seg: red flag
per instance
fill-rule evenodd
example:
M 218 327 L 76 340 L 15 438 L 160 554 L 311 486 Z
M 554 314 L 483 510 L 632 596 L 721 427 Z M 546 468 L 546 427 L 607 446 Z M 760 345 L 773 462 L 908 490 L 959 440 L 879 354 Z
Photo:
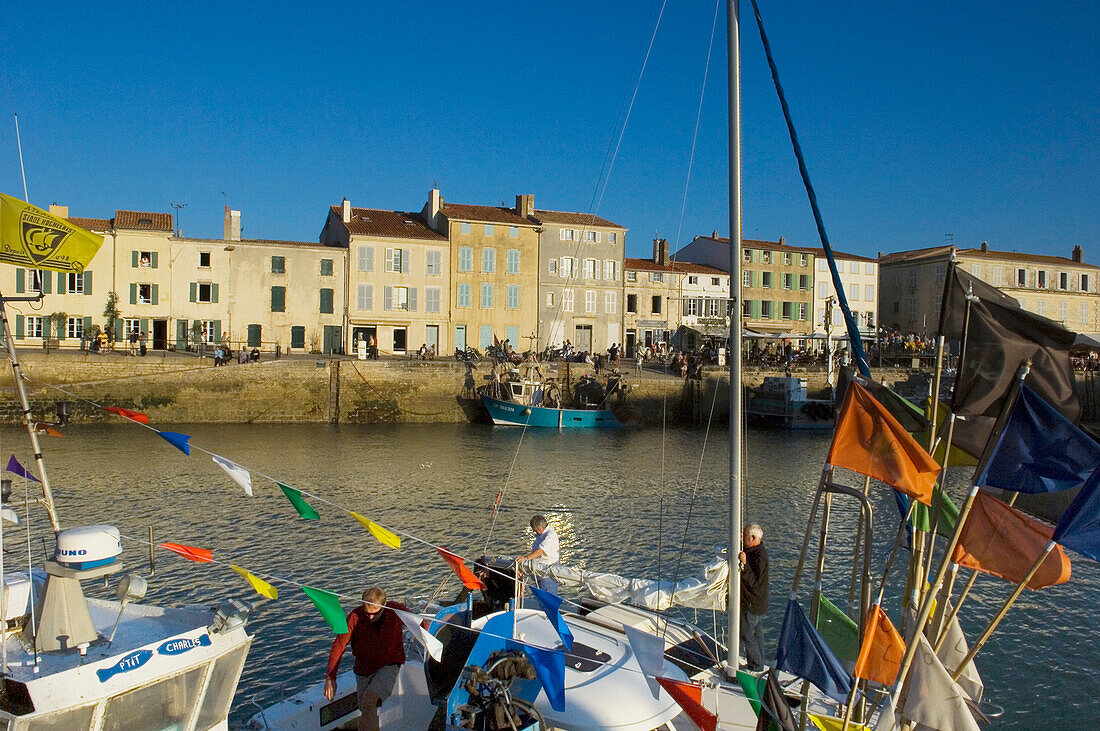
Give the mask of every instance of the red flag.
M 871 621 L 865 632 L 863 641 L 853 673 L 856 677 L 872 680 L 887 686 L 892 686 L 900 669 L 906 646 L 900 635 L 879 605 L 875 605 L 872 612 Z
M 718 717 L 703 707 L 701 700 L 701 686 L 686 682 L 663 677 L 655 678 L 695 724 L 705 731 L 715 731 Z
M 1020 582 L 1044 551 L 1054 532 L 1053 528 L 1028 516 L 984 492 L 979 492 L 960 534 L 952 559 L 957 564 L 1002 578 L 1016 584 Z M 1069 581 L 1071 573 L 1071 563 L 1061 546 L 1057 546 L 1044 561 L 1028 583 L 1027 588 L 1033 590 Z
M 830 464 L 849 469 L 881 481 L 929 506 L 940 467 L 894 417 L 865 389 L 854 381 L 848 389 L 826 461 Z
M 144 413 L 119 407 L 104 407 L 104 410 L 124 417 L 131 420 L 144 424 L 149 424 L 149 417 Z
M 213 562 L 213 555 L 211 550 L 180 544 L 168 542 L 160 544 L 160 547 L 178 554 L 189 560 L 197 562 Z
M 466 588 L 473 590 L 485 590 L 486 586 L 470 569 L 466 567 L 462 559 L 444 548 L 436 548 L 439 554 L 459 577 Z

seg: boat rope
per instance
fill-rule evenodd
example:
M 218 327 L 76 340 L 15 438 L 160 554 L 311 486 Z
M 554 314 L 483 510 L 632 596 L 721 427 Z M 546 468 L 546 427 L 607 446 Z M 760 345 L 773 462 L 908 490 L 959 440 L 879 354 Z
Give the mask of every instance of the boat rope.
M 871 374 L 862 345 L 862 339 L 858 326 L 849 306 L 832 249 L 825 228 L 814 189 L 812 185 L 787 101 L 780 81 L 776 64 L 764 28 L 761 14 L 756 0 L 751 0 L 755 17 L 775 88 L 779 99 L 800 172 L 808 197 L 819 235 L 830 269 L 833 285 L 846 325 L 853 356 L 861 374 L 870 379 Z

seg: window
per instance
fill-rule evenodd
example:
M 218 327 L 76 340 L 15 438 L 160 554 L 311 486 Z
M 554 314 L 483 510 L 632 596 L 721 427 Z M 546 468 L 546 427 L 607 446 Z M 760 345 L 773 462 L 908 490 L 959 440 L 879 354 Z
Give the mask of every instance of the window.
M 44 272 L 40 270 L 28 270 L 30 273 L 30 282 L 29 287 L 30 291 L 39 292 L 43 292 L 44 283 L 49 280 L 46 277 Z
M 1068 273 L 1063 272 L 1059 274 L 1059 289 L 1064 290 L 1069 290 L 1069 277 Z
M 560 276 L 564 278 L 572 278 L 574 275 L 574 266 L 575 260 L 571 257 L 562 257 L 560 267 Z
M 44 318 L 40 316 L 26 316 L 25 333 L 25 337 L 32 338 L 39 338 L 43 337 L 43 324 Z
M 874 302 L 874 285 L 865 285 L 865 301 L 870 302 Z
M 135 267 L 142 268 L 156 268 L 156 264 L 157 252 L 147 251 L 133 252 L 133 263 Z
M 153 285 L 149 284 L 137 284 L 137 304 L 153 304 Z
M 560 229 L 560 240 L 567 241 L 572 241 L 576 240 L 576 236 L 577 232 L 572 229 Z
M 356 305 L 358 310 L 367 311 L 373 309 L 373 289 L 372 285 L 362 284 L 357 285 L 357 294 Z
M 613 260 L 606 260 L 604 263 L 604 278 L 610 281 L 617 281 L 618 277 L 618 269 L 617 262 Z
M 358 249 L 358 262 L 357 269 L 361 272 L 372 272 L 373 270 L 374 251 L 373 247 L 361 246 Z
M 782 288 L 788 290 L 792 289 L 793 285 L 793 274 L 784 273 L 782 276 Z
M 596 309 L 596 302 L 597 292 L 588 289 L 585 293 L 585 313 L 590 314 L 595 313 Z
M 792 312 L 793 310 L 791 302 L 785 302 L 782 302 L 781 311 L 782 319 L 787 320 L 792 319 Z
M 573 312 L 574 308 L 574 291 L 571 289 L 565 289 L 562 293 L 562 312 Z
M 745 318 L 752 318 L 752 308 L 753 302 L 749 300 L 742 300 L 742 316 Z
M 700 314 L 698 306 L 700 301 L 696 299 L 688 299 L 683 302 L 684 310 L 684 315 L 693 316 Z
M 1045 289 L 1047 286 L 1047 279 L 1046 274 L 1048 273 L 1044 270 L 1038 270 L 1038 283 L 1037 285 L 1039 289 Z
M 459 283 L 457 289 L 457 306 L 466 308 L 471 307 L 471 285 L 467 283 Z
M 868 261 L 865 265 L 865 274 L 869 275 L 873 275 L 875 272 L 875 264 Z M 867 313 L 870 315 L 873 313 Z
M 511 309 L 518 309 L 520 297 L 519 292 L 519 285 L 510 284 L 512 285 L 507 285 L 506 294 L 506 308 Z
M 807 291 L 809 288 L 809 275 L 799 275 L 799 291 Z
M 330 288 L 320 288 L 320 312 L 323 314 L 333 314 L 334 310 L 334 290 Z
M 426 264 L 426 274 L 429 276 L 437 276 L 441 275 L 441 252 L 437 251 L 428 251 L 425 256 Z
M 198 283 L 196 297 L 196 301 L 200 303 L 209 303 L 213 302 L 213 285 L 209 283 Z
M 426 287 L 424 291 L 425 298 L 424 309 L 425 313 L 437 313 L 441 312 L 441 289 L 438 287 Z
M 875 313 L 872 311 L 868 311 L 866 314 L 866 321 L 867 327 L 872 328 L 875 326 Z
M 688 284 L 689 284 L 693 285 L 698 283 L 698 277 L 696 276 L 688 276 Z
M 271 256 L 271 273 L 276 273 L 281 274 L 285 273 L 285 257 L 279 256 Z
M 1089 274 L 1080 274 L 1080 290 L 1083 292 L 1089 292 Z
M 488 309 L 493 307 L 493 283 L 482 283 L 481 288 L 480 307 Z
M 334 270 L 334 263 L 332 259 L 320 259 L 320 272 L 321 276 L 333 276 Z
M 743 249 L 743 261 L 746 263 L 751 263 L 753 260 L 752 250 L 748 249 Z
M 211 320 L 202 320 L 201 323 L 201 329 L 205 336 L 206 342 L 221 342 L 220 334 L 220 322 Z
M 651 310 L 652 314 L 661 314 L 662 310 L 662 300 L 661 296 L 657 295 L 652 297 L 651 302 Z
M 83 327 L 84 321 L 82 317 L 69 317 L 67 320 L 66 337 L 70 338 L 79 339 L 83 338 Z
M 1017 268 L 1017 286 L 1022 287 L 1026 287 L 1027 278 L 1027 274 L 1026 269 L 1022 268 Z
M 210 268 L 211 264 L 211 252 L 199 252 L 199 268 Z
M 520 270 L 520 250 L 512 249 L 507 250 L 506 270 L 508 274 L 519 274 Z
M 771 319 L 772 315 L 772 302 L 768 300 L 763 300 L 760 304 L 760 315 L 762 319 Z
M 593 259 L 584 259 L 584 279 L 598 279 L 598 273 L 599 265 L 597 260 Z
M 554 307 L 555 303 L 555 295 L 553 292 L 549 292 L 546 294 L 545 305 L 546 307 L 550 308 Z
M 631 282 L 637 282 L 637 272 L 633 271 L 628 271 L 626 274 L 626 281 Z
M 1040 299 L 1036 304 L 1036 310 L 1037 314 L 1045 316 L 1045 304 L 1046 304 L 1044 300 Z
M 271 312 L 285 312 L 285 294 L 286 288 L 281 286 L 273 286 L 271 289 Z
M 825 272 L 829 269 L 827 260 L 823 258 L 817 259 L 817 267 L 818 271 Z
M 714 286 L 720 286 L 721 282 L 719 277 L 712 277 L 711 280 L 711 285 Z
M 767 264 L 771 264 L 771 253 L 773 252 L 767 251 L 761 251 L 761 259 L 763 263 Z
M 725 317 L 725 313 L 723 311 L 723 307 L 726 301 L 719 299 L 710 299 L 706 301 L 707 307 L 706 315 L 709 317 Z
M 742 287 L 752 287 L 752 272 L 747 270 L 742 272 Z
M 599 232 L 593 231 L 586 231 L 585 234 L 584 239 L 586 242 L 595 243 L 600 241 Z
M 610 314 L 617 314 L 617 293 L 613 291 L 605 291 L 605 313 Z
M 84 294 L 85 273 L 67 273 L 67 287 L 66 291 L 71 294 Z
M 637 294 L 627 294 L 626 297 L 626 311 L 629 313 L 637 313 Z
M 663 273 L 657 272 L 650 272 L 649 277 L 649 282 L 660 283 L 664 282 L 664 277 Z
M 405 287 L 385 287 L 384 294 L 384 310 L 397 311 L 411 311 L 412 307 L 409 288 Z
M 762 278 L 761 286 L 764 288 L 772 288 L 772 281 L 773 273 L 768 271 L 761 272 Z
M 460 230 L 462 234 L 467 234 L 471 233 L 471 223 L 465 222 L 460 224 Z
M 613 244 L 617 243 L 617 233 L 613 232 L 612 232 L 610 233 L 609 234 L 609 243 Z
M 471 272 L 473 269 L 472 259 L 473 261 L 473 247 L 464 246 L 459 248 L 459 258 L 458 271 L 463 272 Z
M 817 297 L 823 299 L 829 297 L 829 284 L 826 282 L 819 282 L 818 285 Z
M 1065 323 L 1067 316 L 1067 303 L 1063 301 L 1059 303 L 1059 320 L 1064 323 Z
M 515 226 L 511 226 L 509 229 L 509 238 L 519 238 L 519 227 Z
M 806 313 L 806 303 L 802 302 L 797 303 L 798 320 L 803 321 L 807 320 Z
M 385 272 L 401 273 L 409 271 L 410 257 L 410 251 L 396 248 L 386 248 L 385 253 Z
M 849 301 L 859 301 L 859 284 L 849 284 Z
M 484 235 L 489 236 L 494 236 L 494 224 L 484 224 Z
M 140 320 L 135 318 L 123 318 L 123 331 L 124 337 L 128 337 L 131 332 L 140 332 L 141 330 Z
M 807 266 L 808 262 L 808 255 L 806 254 L 801 254 L 800 257 L 800 265 L 803 266 Z
M 860 263 L 856 261 L 852 261 L 850 264 L 850 271 L 854 274 L 858 274 L 860 270 Z
M 791 257 L 790 253 L 785 252 L 783 255 L 783 264 L 786 265 L 790 265 L 791 263 Z

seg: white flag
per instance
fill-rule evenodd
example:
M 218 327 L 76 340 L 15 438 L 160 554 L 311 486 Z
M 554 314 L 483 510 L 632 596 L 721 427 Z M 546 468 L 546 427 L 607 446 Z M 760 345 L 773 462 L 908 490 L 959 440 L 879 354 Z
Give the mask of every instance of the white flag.
M 249 497 L 253 496 L 250 474 L 248 470 L 237 464 L 231 461 L 216 455 L 212 457 L 213 461 L 221 467 L 232 480 L 242 488 Z
M 968 644 L 956 616 L 946 631 L 946 637 L 937 654 L 944 666 L 952 670 L 956 669 L 969 650 Z M 984 690 L 984 685 L 972 659 L 956 681 L 975 703 L 980 703 Z M 946 608 L 951 612 L 951 606 L 949 601 Z
M 917 637 L 919 644 L 906 684 L 903 706 L 898 711 L 899 717 L 926 728 L 941 731 L 981 731 L 968 707 L 966 692 L 950 676 L 922 633 Z
M 443 647 L 442 642 L 421 626 L 421 619 L 416 615 L 390 607 L 408 629 L 413 638 L 425 648 L 431 657 L 437 661 L 441 661 Z
M 660 684 L 654 679 L 665 676 L 664 665 L 664 648 L 665 644 L 662 638 L 631 626 L 623 624 L 623 629 L 627 636 L 630 646 L 647 681 L 654 698 L 658 697 L 660 690 Z

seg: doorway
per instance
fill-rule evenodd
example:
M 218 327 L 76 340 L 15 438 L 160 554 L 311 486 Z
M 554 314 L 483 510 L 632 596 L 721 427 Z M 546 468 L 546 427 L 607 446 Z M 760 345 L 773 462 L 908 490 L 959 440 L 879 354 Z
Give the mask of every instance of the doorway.
M 167 319 L 157 319 L 152 321 L 152 348 L 156 350 L 166 350 L 168 347 L 168 323 Z
M 425 344 L 437 354 L 439 354 L 439 326 L 435 325 L 427 325 L 425 329 Z
M 455 327 L 455 349 L 463 351 L 467 348 L 466 341 L 466 325 L 459 325 Z
M 343 346 L 341 339 L 342 328 L 339 326 L 331 326 L 325 325 L 323 331 L 323 352 L 326 354 L 338 354 L 343 352 Z
M 575 330 L 574 344 L 576 351 L 592 353 L 592 325 L 576 325 Z
M 407 328 L 393 328 L 393 349 L 394 354 L 407 352 Z
M 625 351 L 626 355 L 629 359 L 635 356 L 635 349 L 637 340 L 635 331 L 631 329 L 626 330 Z

